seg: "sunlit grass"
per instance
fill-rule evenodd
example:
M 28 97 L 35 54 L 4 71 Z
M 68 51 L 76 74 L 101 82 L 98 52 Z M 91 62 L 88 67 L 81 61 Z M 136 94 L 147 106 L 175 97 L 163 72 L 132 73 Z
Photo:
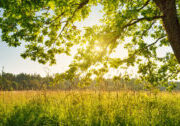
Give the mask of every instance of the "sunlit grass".
M 82 126 L 86 125 L 91 126 L 102 125 L 102 126 L 106 125 L 110 126 L 111 125 L 117 126 L 118 125 L 135 125 L 139 126 L 162 125 L 162 126 L 169 125 L 180 125 L 180 93 L 171 93 L 163 92 L 156 95 L 145 92 L 138 92 L 124 91 L 120 92 L 86 91 L 21 91 L 18 92 L 15 91 L 11 92 L 0 92 L 0 126 L 40 126 L 46 125 L 47 126 L 69 125 Z

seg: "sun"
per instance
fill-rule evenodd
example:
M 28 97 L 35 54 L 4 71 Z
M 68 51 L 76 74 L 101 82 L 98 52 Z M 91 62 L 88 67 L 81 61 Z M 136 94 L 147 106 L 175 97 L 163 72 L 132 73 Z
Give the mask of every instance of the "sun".
M 101 48 L 98 46 L 96 46 L 95 49 L 97 51 L 101 51 Z

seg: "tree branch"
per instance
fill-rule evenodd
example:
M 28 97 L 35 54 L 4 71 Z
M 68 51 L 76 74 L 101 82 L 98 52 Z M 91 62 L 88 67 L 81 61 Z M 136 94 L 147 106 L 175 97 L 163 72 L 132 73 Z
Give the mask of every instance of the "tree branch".
M 150 44 L 145 47 L 146 49 L 151 46 L 155 44 L 160 40 L 166 36 L 162 36 L 159 38 L 154 42 Z
M 149 21 L 151 21 L 162 18 L 164 16 L 155 16 L 153 17 L 146 17 L 140 18 L 131 23 L 126 24 L 123 28 L 123 29 L 127 27 L 131 26 L 139 22 L 144 20 Z
M 146 46 L 145 47 L 135 51 L 131 56 L 125 59 L 124 59 L 119 62 L 120 64 L 126 62 L 130 59 L 135 57 L 137 53 L 141 53 L 144 49 L 147 49 L 151 46 L 155 44 L 160 40 L 166 36 L 162 36 L 160 37 L 154 42 Z
M 148 5 L 151 0 L 147 0 L 145 4 L 140 8 L 136 11 L 138 11 L 142 10 L 144 8 Z
M 85 6 L 89 1 L 90 0 L 85 0 L 81 3 L 79 4 L 75 4 L 73 5 L 78 5 L 77 9 L 75 10 L 72 16 L 72 18 L 73 18 L 77 10 L 78 10 Z M 58 19 L 60 17 L 64 15 L 66 11 L 63 12 L 56 17 L 55 19 L 48 23 L 45 24 L 49 25 L 51 24 Z
M 141 36 L 141 39 L 145 34 L 146 32 L 150 30 L 155 23 L 155 21 L 153 21 L 148 28 L 144 30 Z
M 81 3 L 80 3 L 78 7 L 76 8 L 71 17 L 68 18 L 65 24 L 60 32 L 56 38 L 55 41 L 56 42 L 58 38 L 62 33 L 71 20 L 75 15 L 75 13 L 86 5 L 89 1 L 90 0 L 85 0 Z

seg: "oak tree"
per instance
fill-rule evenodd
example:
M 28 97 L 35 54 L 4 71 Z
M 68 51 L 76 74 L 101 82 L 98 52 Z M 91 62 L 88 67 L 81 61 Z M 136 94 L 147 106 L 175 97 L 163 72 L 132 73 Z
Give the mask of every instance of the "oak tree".
M 65 53 L 70 56 L 71 47 L 76 46 L 78 47 L 77 52 L 74 57 L 74 61 L 69 65 L 70 69 L 62 77 L 72 78 L 78 74 L 84 75 L 86 79 L 93 75 L 97 75 L 97 78 L 101 78 L 111 69 L 128 69 L 134 66 L 138 68 L 137 77 L 142 81 L 146 83 L 148 87 L 155 87 L 161 84 L 172 87 L 174 86 L 169 84 L 169 80 L 177 80 L 180 69 L 179 63 L 180 63 L 180 0 L 1 0 L 0 3 L 1 18 L 0 16 L 1 39 L 9 45 L 16 47 L 22 44 L 25 46 L 26 50 L 20 55 L 24 58 L 29 58 L 44 64 L 49 62 L 51 64 L 56 63 L 55 55 L 58 54 Z M 101 21 L 101 25 L 97 25 L 80 29 L 75 24 L 88 17 L 92 6 L 98 6 L 102 8 L 103 17 Z M 128 50 L 128 57 L 124 58 L 110 56 L 112 55 L 120 45 Z M 164 51 L 166 55 L 161 57 L 157 55 L 159 47 Z M 165 50 L 165 47 L 172 47 L 173 52 Z M 123 77 L 128 77 L 125 71 Z M 126 41 L 128 37 L 131 41 Z

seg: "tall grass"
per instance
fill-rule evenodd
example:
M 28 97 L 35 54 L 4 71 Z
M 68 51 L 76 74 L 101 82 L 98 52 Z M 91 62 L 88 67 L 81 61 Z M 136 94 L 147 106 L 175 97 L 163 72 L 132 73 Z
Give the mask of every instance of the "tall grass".
M 43 92 L 26 91 L 22 92 L 0 92 L 0 126 L 65 126 L 119 126 L 180 126 L 180 93 L 169 93 L 163 92 L 156 95 L 152 95 L 145 92 L 109 92 L 77 91 L 51 91 Z

